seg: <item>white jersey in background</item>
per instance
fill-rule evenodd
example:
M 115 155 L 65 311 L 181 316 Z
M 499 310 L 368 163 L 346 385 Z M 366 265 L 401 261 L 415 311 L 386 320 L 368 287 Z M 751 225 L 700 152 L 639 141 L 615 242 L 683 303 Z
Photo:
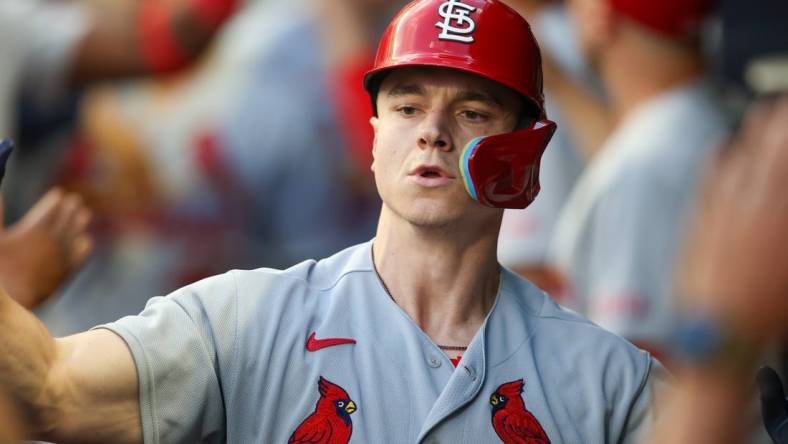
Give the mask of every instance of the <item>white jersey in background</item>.
M 536 200 L 526 209 L 507 209 L 504 213 L 498 244 L 498 259 L 503 265 L 515 269 L 546 263 L 549 245 L 557 219 L 573 186 L 583 167 L 583 160 L 571 140 L 562 119 L 561 112 L 551 99 L 550 94 L 546 90 L 545 103 L 547 113 L 557 124 L 557 128 L 541 160 L 540 171 L 541 190 Z M 530 20 L 532 29 L 537 36 L 541 47 L 554 58 L 555 62 L 575 80 L 588 84 L 591 76 L 573 38 L 574 31 L 564 6 L 556 4 L 547 6 Z
M 566 303 L 600 325 L 631 340 L 660 346 L 665 344 L 674 317 L 672 297 L 676 259 L 688 214 L 692 209 L 697 186 L 707 161 L 726 133 L 726 122 L 709 86 L 704 81 L 697 81 L 655 97 L 628 115 L 613 133 L 577 182 L 562 214 L 555 232 L 552 252 L 556 265 L 569 278 L 570 289 Z

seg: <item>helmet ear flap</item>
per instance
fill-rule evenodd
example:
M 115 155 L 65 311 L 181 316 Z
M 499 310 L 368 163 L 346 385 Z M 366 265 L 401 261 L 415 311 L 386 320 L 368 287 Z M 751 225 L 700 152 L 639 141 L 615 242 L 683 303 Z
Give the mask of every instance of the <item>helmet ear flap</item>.
M 505 134 L 476 138 L 468 143 L 461 154 L 459 162 L 464 185 L 471 198 L 487 206 L 502 208 L 525 208 L 534 200 L 540 189 L 539 178 L 539 167 L 542 155 L 556 128 L 555 122 L 541 119 L 529 128 Z

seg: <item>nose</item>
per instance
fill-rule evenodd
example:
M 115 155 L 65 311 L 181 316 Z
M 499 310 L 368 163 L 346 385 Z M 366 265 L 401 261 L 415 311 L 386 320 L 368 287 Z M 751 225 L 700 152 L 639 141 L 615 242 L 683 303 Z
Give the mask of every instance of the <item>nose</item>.
M 450 136 L 448 129 L 448 119 L 439 111 L 434 111 L 427 114 L 421 123 L 419 130 L 419 138 L 418 143 L 420 148 L 424 149 L 433 148 L 448 152 L 453 149 Z

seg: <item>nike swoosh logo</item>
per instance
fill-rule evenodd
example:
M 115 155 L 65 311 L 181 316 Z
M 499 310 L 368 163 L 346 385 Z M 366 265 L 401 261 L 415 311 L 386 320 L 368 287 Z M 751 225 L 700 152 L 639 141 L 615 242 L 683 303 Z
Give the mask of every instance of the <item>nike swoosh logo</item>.
M 354 344 L 357 342 L 353 339 L 347 338 L 332 338 L 316 339 L 315 336 L 316 332 L 312 332 L 308 338 L 306 344 L 306 350 L 310 352 L 315 352 L 319 350 L 324 348 L 338 345 L 349 344 Z

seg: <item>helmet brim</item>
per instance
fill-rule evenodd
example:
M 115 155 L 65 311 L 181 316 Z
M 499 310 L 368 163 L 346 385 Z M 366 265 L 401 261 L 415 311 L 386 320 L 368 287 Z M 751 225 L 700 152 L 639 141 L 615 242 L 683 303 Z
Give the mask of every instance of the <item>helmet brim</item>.
M 415 61 L 403 61 L 380 67 L 371 70 L 366 73 L 363 80 L 363 86 L 370 96 L 375 113 L 377 116 L 377 109 L 376 102 L 379 89 L 387 75 L 396 69 L 420 67 L 450 69 L 474 75 L 501 85 L 511 90 L 520 96 L 524 101 L 526 108 L 534 110 L 534 116 L 537 120 L 545 117 L 543 109 L 543 103 L 530 96 L 527 92 L 519 90 L 516 83 L 493 78 L 485 73 L 483 69 L 475 69 L 472 64 L 453 58 L 444 56 L 442 57 L 426 58 L 422 57 Z M 463 65 L 458 62 L 465 62 Z

